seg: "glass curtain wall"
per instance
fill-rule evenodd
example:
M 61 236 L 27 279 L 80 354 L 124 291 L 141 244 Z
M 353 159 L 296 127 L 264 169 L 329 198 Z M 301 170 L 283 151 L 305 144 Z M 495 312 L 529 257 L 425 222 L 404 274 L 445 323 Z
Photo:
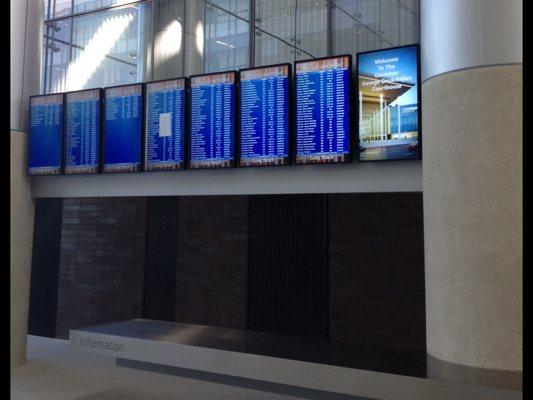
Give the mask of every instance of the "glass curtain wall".
M 332 53 L 337 54 L 354 54 L 361 52 L 387 48 L 416 43 L 419 41 L 419 0 L 334 0 L 332 10 Z
M 205 20 L 205 32 L 206 42 L 204 60 L 204 72 L 223 70 L 280 63 L 346 53 L 355 55 L 357 52 L 380 49 L 419 42 L 419 0 L 203 0 L 206 5 Z
M 250 23 L 250 0 L 205 0 L 204 29 L 204 73 L 221 71 L 244 68 L 248 67 L 250 63 L 249 49 L 250 37 L 249 31 Z
M 419 41 L 419 0 L 196 0 L 204 9 L 199 16 L 203 30 L 203 39 L 196 34 L 196 46 L 202 46 L 203 68 L 204 73 L 281 63 L 345 53 L 354 55 L 358 52 L 380 49 L 415 43 Z M 186 62 L 183 49 L 185 45 L 185 0 L 45 0 L 44 45 L 43 51 L 42 92 L 48 93 L 169 78 L 182 75 Z
M 327 0 L 255 0 L 255 45 L 254 66 L 282 63 L 291 63 L 296 60 L 320 57 L 328 55 L 327 40 L 327 26 L 328 4 Z
M 45 0 L 45 19 L 44 23 L 42 93 L 51 93 L 140 82 L 150 77 L 150 51 L 152 39 L 152 1 L 88 0 Z

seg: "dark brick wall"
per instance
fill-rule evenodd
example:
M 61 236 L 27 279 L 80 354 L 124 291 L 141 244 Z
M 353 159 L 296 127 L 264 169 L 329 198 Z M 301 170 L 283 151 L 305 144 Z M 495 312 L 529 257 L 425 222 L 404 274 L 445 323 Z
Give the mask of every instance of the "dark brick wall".
M 422 193 L 375 193 L 371 194 L 328 194 L 329 270 L 329 337 L 333 341 L 425 349 L 425 322 L 422 199 Z M 64 200 L 62 216 L 56 336 L 66 338 L 69 329 L 127 319 L 142 317 L 145 264 L 147 198 L 83 198 Z M 175 299 L 175 320 L 184 322 L 247 329 L 249 224 L 249 196 L 194 196 L 178 198 L 177 257 Z
M 247 301 L 248 235 L 248 217 L 249 200 L 248 196 L 193 196 L 195 197 L 180 197 L 178 209 L 178 241 L 175 315 L 176 321 L 234 328 L 246 329 Z
M 68 338 L 68 329 L 142 317 L 146 218 L 146 198 L 123 197 L 125 198 L 65 198 L 63 206 L 56 334 L 57 338 Z
M 345 342 L 365 342 L 388 346 L 404 346 L 425 350 L 425 306 L 422 193 L 373 193 L 369 194 L 332 194 L 329 200 L 330 230 L 329 234 L 330 322 L 330 339 Z

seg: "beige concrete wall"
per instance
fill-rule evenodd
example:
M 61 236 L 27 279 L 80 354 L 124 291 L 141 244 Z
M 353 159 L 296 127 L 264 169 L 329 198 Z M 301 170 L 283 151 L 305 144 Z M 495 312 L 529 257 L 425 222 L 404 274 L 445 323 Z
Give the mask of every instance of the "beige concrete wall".
M 431 356 L 453 363 L 491 370 L 522 371 L 522 65 L 510 65 L 466 69 L 439 75 L 428 80 L 422 85 L 423 103 L 423 178 L 425 241 L 427 348 Z
M 10 244 L 11 254 L 10 258 L 11 286 L 10 330 L 11 336 L 11 368 L 21 365 L 26 361 L 26 344 L 28 316 L 32 245 L 34 202 L 31 195 L 30 179 L 26 176 L 27 164 L 27 133 L 11 130 L 11 143 L 10 147 L 11 163 L 10 197 L 11 201 L 10 224 Z
M 31 194 L 30 179 L 26 176 L 27 166 L 27 133 L 28 121 L 28 96 L 39 93 L 42 38 L 43 0 L 11 0 L 11 69 L 10 73 L 11 87 L 11 124 L 10 141 L 11 169 L 10 186 L 11 194 L 10 217 L 11 236 L 10 243 L 11 257 L 10 261 L 11 281 L 11 325 L 11 368 L 24 364 L 26 357 L 26 343 L 32 247 L 34 203 Z

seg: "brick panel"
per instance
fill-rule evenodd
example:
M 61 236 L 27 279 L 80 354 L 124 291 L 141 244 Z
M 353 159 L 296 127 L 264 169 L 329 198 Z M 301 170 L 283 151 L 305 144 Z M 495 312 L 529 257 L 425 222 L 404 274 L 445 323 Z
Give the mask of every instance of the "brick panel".
M 56 338 L 67 338 L 69 329 L 142 317 L 145 244 L 146 216 L 146 198 L 124 198 L 65 198 L 63 204 L 57 318 Z
M 179 198 L 178 217 L 178 234 L 176 294 L 175 313 L 176 321 L 233 328 L 246 329 L 247 299 L 248 237 L 248 216 L 249 200 L 248 196 L 195 196 Z
M 373 193 L 369 194 L 331 194 L 329 202 L 329 220 L 330 335 L 331 340 L 355 343 L 372 343 L 388 346 L 416 348 L 425 351 L 425 303 L 422 193 Z

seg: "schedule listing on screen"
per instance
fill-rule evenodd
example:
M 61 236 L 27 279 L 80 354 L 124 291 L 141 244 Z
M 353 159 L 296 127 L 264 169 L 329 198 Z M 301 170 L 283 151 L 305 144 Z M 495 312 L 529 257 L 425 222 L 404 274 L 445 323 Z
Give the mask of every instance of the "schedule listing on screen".
M 176 170 L 183 169 L 185 162 L 184 158 L 185 126 L 186 82 L 185 78 L 146 83 L 146 97 L 145 120 L 146 126 L 145 133 L 145 170 Z
M 92 89 L 82 91 L 70 92 L 66 94 L 66 119 L 65 150 L 65 174 L 88 173 L 99 173 L 100 152 L 101 110 L 102 89 Z
M 417 159 L 421 157 L 420 138 L 420 126 L 419 119 L 420 113 L 419 54 L 418 45 L 411 45 L 377 51 L 359 53 L 357 57 L 358 73 L 359 147 L 358 156 L 360 161 L 394 160 Z
M 64 121 L 64 94 L 50 94 L 52 95 L 31 96 L 30 101 L 29 146 L 28 175 L 50 175 L 61 174 L 62 168 L 62 153 Z
M 105 111 L 104 134 L 104 172 L 128 172 L 139 171 L 141 166 L 142 118 L 142 84 L 134 84 L 132 85 L 118 86 L 105 89 Z
M 350 91 L 351 59 L 349 55 L 295 62 L 296 92 L 296 164 L 321 163 L 334 163 L 351 161 L 351 140 L 352 132 L 350 124 Z
M 290 64 L 279 65 L 240 70 L 240 129 L 239 140 L 240 166 L 286 165 L 289 160 L 289 86 Z
M 236 71 L 194 76 L 190 78 L 191 91 L 190 108 L 190 154 L 189 165 L 190 169 L 209 168 L 224 168 L 234 166 L 235 118 L 235 95 Z

